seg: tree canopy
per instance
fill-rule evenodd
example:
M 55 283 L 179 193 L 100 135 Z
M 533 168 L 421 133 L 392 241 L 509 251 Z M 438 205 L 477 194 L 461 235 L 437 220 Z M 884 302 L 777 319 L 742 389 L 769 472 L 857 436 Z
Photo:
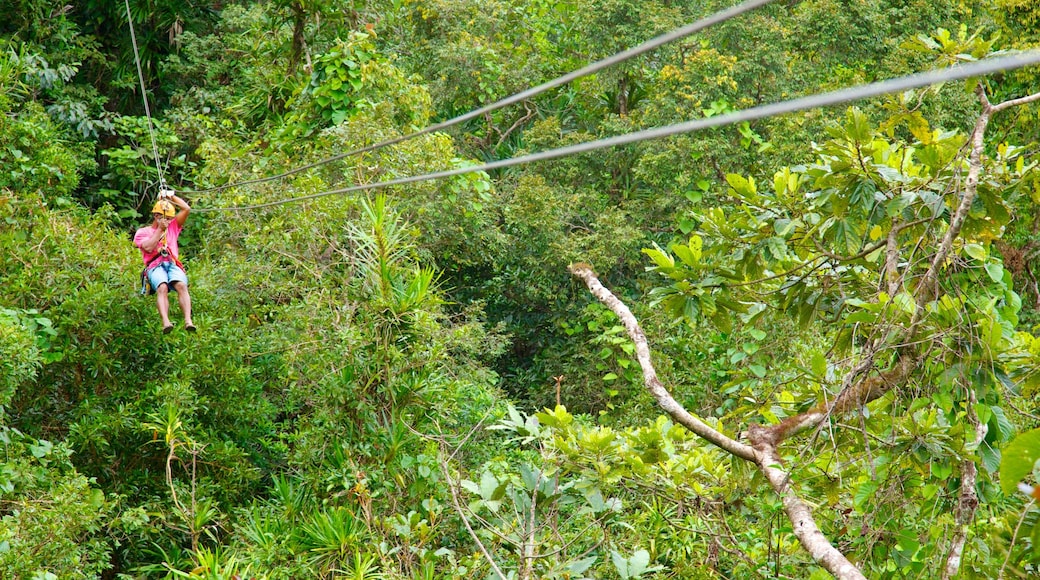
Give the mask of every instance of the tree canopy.
M 1040 574 L 1040 156 L 1040 68 L 1032 67 L 527 164 L 367 190 L 357 186 L 457 169 L 1040 47 L 1035 3 L 1007 0 L 915 2 L 810 0 L 766 5 L 588 76 L 416 138 L 372 148 L 519 93 L 732 6 L 728 3 L 609 0 L 90 2 L 76 5 L 22 0 L 5 3 L 0 36 L 0 578 L 160 578 L 281 579 L 1022 578 Z M 138 295 L 142 258 L 129 239 L 147 220 L 162 180 L 193 206 L 180 242 L 199 333 L 161 332 L 154 299 Z

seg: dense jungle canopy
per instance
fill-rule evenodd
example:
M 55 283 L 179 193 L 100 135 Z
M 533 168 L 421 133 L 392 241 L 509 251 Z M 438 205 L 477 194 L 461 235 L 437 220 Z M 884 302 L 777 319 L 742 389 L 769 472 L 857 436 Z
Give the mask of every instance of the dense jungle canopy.
M 152 0 L 59 2 L 2 0 L 0 29 L 0 579 L 395 579 L 1034 578 L 1040 575 L 1040 282 L 1040 67 L 1032 66 L 546 160 L 364 190 L 361 186 L 482 164 L 1040 48 L 1040 3 L 1035 0 L 815 0 L 772 2 L 582 78 L 392 145 L 344 155 L 463 115 L 731 7 L 733 0 Z M 179 242 L 199 332 L 187 333 L 172 299 L 173 332 L 162 333 L 155 297 L 139 295 L 142 257 L 130 238 L 146 225 L 163 180 L 193 207 Z

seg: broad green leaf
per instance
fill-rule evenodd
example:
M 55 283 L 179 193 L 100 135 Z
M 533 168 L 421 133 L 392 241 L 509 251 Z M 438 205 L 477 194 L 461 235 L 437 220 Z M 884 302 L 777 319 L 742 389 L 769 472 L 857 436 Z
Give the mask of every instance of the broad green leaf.
M 930 472 L 933 477 L 938 480 L 943 481 L 949 478 L 953 472 L 953 465 L 946 461 L 934 460 L 929 463 Z
M 912 135 L 924 145 L 928 145 L 934 141 L 935 135 L 930 129 L 927 121 L 919 111 L 915 111 L 907 118 L 908 127 Z
M 746 178 L 737 174 L 727 174 L 726 179 L 731 187 L 734 194 L 741 199 L 754 200 L 757 196 L 757 192 L 753 178 Z
M 629 572 L 633 577 L 637 577 L 641 575 L 646 571 L 649 564 L 650 558 L 648 551 L 644 550 L 637 550 L 629 560 Z
M 628 560 L 624 555 L 616 551 L 611 551 L 611 560 L 622 579 L 627 579 L 631 577 L 628 570 Z
M 1015 490 L 1018 483 L 1024 481 L 1032 472 L 1037 461 L 1040 457 L 1040 428 L 1022 433 L 1017 437 L 1004 449 L 999 471 L 1001 487 L 1005 495 L 1011 495 Z
M 622 579 L 626 580 L 639 578 L 645 573 L 652 570 L 648 566 L 650 559 L 649 553 L 645 550 L 636 550 L 633 556 L 629 558 L 616 551 L 611 551 L 611 559 L 619 575 Z
M 537 467 L 526 463 L 520 465 L 521 478 L 525 486 L 528 491 L 534 491 L 536 488 L 538 483 L 541 479 L 541 472 Z
M 814 375 L 818 377 L 823 377 L 826 375 L 827 367 L 827 361 L 823 354 L 819 352 L 813 352 L 811 359 L 811 369 Z
M 581 576 L 599 559 L 595 556 L 591 556 L 568 564 L 567 569 L 569 572 L 577 577 Z
M 701 255 L 699 247 L 695 253 L 690 247 L 680 244 L 676 244 L 670 247 L 670 248 L 681 261 L 688 266 L 693 267 L 697 267 L 699 263 Z
M 481 477 L 480 488 L 480 495 L 484 500 L 493 501 L 498 500 L 503 498 L 505 494 L 505 484 L 499 482 L 495 476 L 489 471 L 484 471 Z
M 913 298 L 904 292 L 901 292 L 893 298 L 893 304 L 911 316 L 916 312 L 917 306 Z
M 785 260 L 788 256 L 788 250 L 786 242 L 783 238 L 776 236 L 765 239 L 765 246 L 769 251 L 770 256 L 775 260 Z
M 784 218 L 774 220 L 773 225 L 774 230 L 778 236 L 786 236 L 802 224 L 801 220 L 795 219 L 796 220 L 791 220 Z
M 1000 450 L 985 442 L 979 446 L 978 451 L 983 468 L 989 473 L 994 473 L 999 470 L 1002 454 Z
M 845 127 L 846 132 L 851 139 L 860 143 L 866 143 L 871 139 L 872 131 L 868 120 L 865 114 L 857 107 L 851 107 L 847 113 L 847 121 Z
M 900 215 L 905 208 L 909 207 L 915 198 L 914 194 L 908 193 L 903 193 L 903 194 L 890 200 L 885 205 L 887 217 L 896 217 Z
M 985 248 L 980 244 L 973 243 L 971 244 L 967 244 L 964 248 L 966 254 L 975 259 L 983 262 L 988 259 L 988 254 Z
M 990 406 L 991 414 L 991 419 L 988 424 L 989 428 L 989 434 L 994 441 L 1003 442 L 1010 440 L 1014 436 L 1015 428 L 1007 417 L 1002 408 L 998 406 Z
M 878 483 L 873 480 L 867 480 L 860 484 L 857 488 L 853 499 L 854 505 L 861 513 L 866 511 L 867 504 L 872 498 L 878 487 Z
M 993 282 L 1000 283 L 1003 281 L 1004 271 L 1003 267 L 1000 264 L 992 263 L 985 264 L 985 268 L 989 276 Z
M 646 248 L 641 251 L 647 255 L 658 265 L 658 267 L 669 269 L 675 266 L 674 260 L 670 255 L 665 252 L 655 243 L 653 249 Z
M 51 452 L 53 448 L 53 444 L 49 441 L 41 439 L 35 444 L 30 445 L 30 450 L 33 456 L 37 458 L 43 458 Z
M 689 247 L 690 251 L 696 261 L 700 261 L 703 254 L 703 239 L 698 235 L 695 234 L 690 236 Z

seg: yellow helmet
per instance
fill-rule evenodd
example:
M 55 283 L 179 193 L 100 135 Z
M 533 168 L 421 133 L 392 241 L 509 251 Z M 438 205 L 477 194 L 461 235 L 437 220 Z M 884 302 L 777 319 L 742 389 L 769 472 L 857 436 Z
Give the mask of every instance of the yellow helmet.
M 170 202 L 166 200 L 158 200 L 152 208 L 152 214 L 160 214 L 166 217 L 170 217 L 171 218 L 175 216 L 176 212 L 175 206 Z

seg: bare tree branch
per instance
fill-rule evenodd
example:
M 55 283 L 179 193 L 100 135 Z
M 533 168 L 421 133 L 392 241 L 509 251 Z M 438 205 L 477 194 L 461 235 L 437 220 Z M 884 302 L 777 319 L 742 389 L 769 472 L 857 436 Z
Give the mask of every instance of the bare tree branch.
M 938 274 L 945 265 L 954 242 L 959 235 L 976 195 L 981 171 L 985 132 L 992 114 L 1012 106 L 1040 100 L 1040 93 L 1004 102 L 995 106 L 990 104 L 981 82 L 975 90 L 983 107 L 970 138 L 969 170 L 961 200 L 928 268 L 917 287 L 915 300 L 917 308 L 901 342 L 907 345 L 914 343 L 914 335 L 928 302 L 936 298 L 938 291 Z M 796 433 L 815 427 L 832 415 L 839 415 L 862 406 L 882 396 L 894 387 L 903 384 L 920 360 L 905 347 L 891 368 L 855 383 L 855 379 L 868 369 L 855 368 L 846 376 L 845 385 L 838 397 L 830 405 L 822 404 L 807 412 L 787 419 L 779 424 L 750 430 L 752 444 L 757 447 L 756 440 L 774 446 Z M 873 356 L 864 359 L 869 368 L 873 366 Z
M 938 286 L 938 274 L 951 250 L 953 242 L 959 234 L 977 193 L 977 187 L 982 165 L 981 158 L 984 145 L 985 130 L 994 111 L 985 94 L 983 85 L 979 83 L 976 88 L 976 92 L 982 104 L 982 111 L 976 122 L 971 138 L 971 149 L 968 174 L 960 204 L 951 218 L 949 226 L 932 260 L 930 267 L 923 277 L 917 291 L 917 304 L 920 310 L 928 302 L 936 297 Z M 1001 103 L 1001 108 L 1008 103 Z
M 501 133 L 501 136 L 495 146 L 496 149 L 502 145 L 512 132 L 535 116 L 537 109 L 532 109 L 532 102 L 524 100 L 524 105 L 526 114 L 513 123 L 505 132 Z
M 955 516 L 955 520 L 957 528 L 950 546 L 942 576 L 942 580 L 948 580 L 956 576 L 962 561 L 963 553 L 968 534 L 969 528 L 979 502 L 975 489 L 977 478 L 977 467 L 973 458 L 969 458 L 962 461 L 961 473 L 960 494 Z M 975 392 L 970 386 L 966 388 L 968 394 L 967 417 L 968 421 L 975 429 L 975 442 L 976 447 L 982 444 L 987 433 L 987 425 L 980 422 L 975 410 L 977 400 Z
M 975 197 L 981 172 L 985 132 L 992 114 L 1010 107 L 1040 100 L 1040 93 L 991 105 L 981 84 L 975 90 L 983 107 L 971 135 L 968 173 L 960 201 L 927 269 L 914 290 L 917 309 L 910 322 L 905 328 L 896 359 L 888 370 L 871 375 L 877 352 L 872 352 L 846 376 L 841 393 L 832 401 L 825 401 L 813 409 L 772 426 L 748 425 L 748 445 L 737 441 L 710 427 L 679 404 L 659 380 L 653 367 L 645 335 L 631 311 L 600 282 L 590 265 L 578 263 L 570 266 L 571 273 L 583 281 L 595 297 L 618 316 L 635 346 L 636 357 L 643 371 L 644 383 L 661 408 L 680 424 L 713 444 L 737 457 L 756 463 L 782 501 L 798 540 L 817 562 L 838 579 L 864 579 L 863 574 L 820 532 L 809 507 L 797 494 L 791 485 L 790 474 L 783 470 L 778 445 L 791 435 L 820 425 L 833 415 L 841 415 L 865 405 L 904 383 L 921 362 L 921 354 L 915 352 L 915 336 L 926 305 L 937 297 L 939 290 L 938 278 L 961 231 Z M 974 461 L 965 461 L 962 467 L 962 485 L 957 514 L 958 531 L 952 542 L 942 578 L 950 578 L 959 570 L 968 526 L 973 518 L 978 501 L 974 488 L 977 471 Z M 894 233 L 877 246 L 889 245 L 885 271 L 892 290 L 899 279 L 892 270 L 898 264 Z M 976 418 L 974 424 L 978 441 L 981 428 Z
M 636 319 L 627 306 L 602 285 L 590 266 L 581 263 L 571 265 L 570 271 L 585 283 L 593 295 L 618 316 L 635 346 L 636 357 L 643 371 L 645 385 L 657 401 L 659 406 L 675 420 L 706 440 L 737 457 L 756 463 L 782 501 L 786 512 L 791 521 L 794 534 L 811 556 L 833 575 L 841 580 L 865 580 L 865 576 L 838 550 L 833 546 L 816 525 L 811 509 L 796 493 L 790 483 L 789 474 L 780 467 L 781 461 L 775 445 L 758 445 L 754 448 L 734 440 L 712 428 L 690 413 L 673 398 L 658 378 L 652 364 L 646 337 Z
M 808 411 L 788 418 L 777 424 L 769 426 L 753 425 L 749 427 L 749 439 L 756 449 L 762 445 L 775 447 L 788 438 L 798 433 L 818 426 L 832 416 L 840 416 L 848 412 L 861 407 L 882 396 L 894 387 L 904 383 L 919 361 L 916 357 L 908 353 L 903 353 L 891 368 L 876 375 L 867 377 L 857 382 L 857 377 L 873 367 L 873 355 L 867 357 L 847 375 L 845 382 L 846 386 L 831 403 L 823 403 Z
M 449 468 L 445 460 L 442 457 L 439 462 L 441 470 L 449 489 L 453 506 L 471 537 L 477 545 L 479 550 L 486 559 L 499 580 L 505 580 L 506 578 L 497 564 L 470 524 L 466 516 L 459 499 L 456 485 L 451 476 Z
M 636 357 L 642 369 L 645 385 L 657 401 L 659 406 L 679 423 L 713 444 L 738 457 L 753 462 L 757 460 L 754 450 L 750 446 L 736 441 L 711 427 L 689 412 L 674 399 L 658 378 L 650 357 L 650 352 L 645 335 L 628 307 L 601 284 L 591 267 L 586 264 L 577 263 L 570 266 L 571 273 L 583 281 L 595 297 L 617 315 L 626 329 L 635 346 Z
M 816 525 L 811 509 L 797 494 L 792 487 L 789 474 L 780 468 L 781 460 L 775 447 L 763 446 L 756 449 L 760 456 L 758 463 L 760 469 L 776 492 L 780 496 L 786 512 L 792 524 L 792 531 L 811 556 L 838 580 L 866 580 L 861 571 L 833 546 Z
M 991 107 L 991 112 L 994 113 L 1013 107 L 1034 102 L 1040 100 L 1040 93 L 1036 93 L 1034 94 L 1010 100 L 1000 103 Z

